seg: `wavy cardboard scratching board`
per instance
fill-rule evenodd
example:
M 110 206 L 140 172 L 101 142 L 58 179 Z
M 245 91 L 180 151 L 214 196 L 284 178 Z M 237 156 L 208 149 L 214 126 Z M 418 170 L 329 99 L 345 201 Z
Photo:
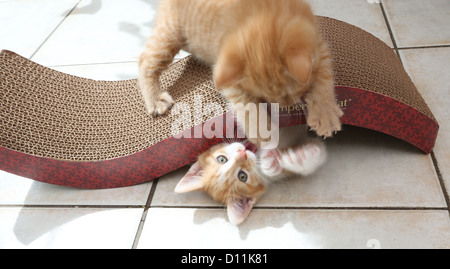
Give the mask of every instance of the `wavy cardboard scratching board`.
M 97 81 L 73 76 L 52 70 L 32 62 L 10 51 L 1 51 L 0 59 L 0 169 L 40 181 L 60 185 L 84 188 L 110 188 L 134 185 L 151 180 L 193 162 L 198 154 L 213 145 L 222 142 L 222 138 L 174 138 L 171 126 L 183 115 L 174 113 L 161 117 L 153 118 L 147 115 L 138 87 L 137 80 L 115 81 Z M 318 17 L 318 24 L 333 53 L 336 82 L 336 94 L 345 113 L 341 123 L 377 130 L 404 140 L 428 153 L 433 149 L 439 126 L 430 110 L 408 76 L 392 49 L 372 35 L 354 26 L 330 18 Z M 225 101 L 215 89 L 210 68 L 189 57 L 174 64 L 162 76 L 162 87 L 170 92 L 176 101 L 194 109 L 202 104 L 215 103 L 214 113 L 186 115 L 188 124 L 180 125 L 186 133 L 201 131 L 202 126 L 213 122 L 225 115 L 230 116 Z M 281 107 L 280 125 L 285 126 L 306 123 L 300 106 Z

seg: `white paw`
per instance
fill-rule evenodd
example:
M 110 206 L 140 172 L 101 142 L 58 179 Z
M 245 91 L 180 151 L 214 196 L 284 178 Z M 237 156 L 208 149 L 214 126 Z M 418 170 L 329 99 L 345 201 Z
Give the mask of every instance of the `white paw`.
M 294 148 L 290 148 L 285 152 L 281 154 L 281 158 L 280 163 L 281 167 L 294 173 L 303 175 L 307 175 L 311 174 L 320 166 L 325 162 L 326 156 L 325 148 L 322 143 L 313 142 Z
M 150 101 L 148 105 L 147 104 L 148 113 L 154 116 L 162 115 L 166 114 L 173 105 L 174 101 L 168 92 L 163 92 L 154 100 Z
M 277 149 L 268 150 L 264 149 L 260 149 L 260 157 L 261 171 L 266 175 L 270 177 L 274 177 L 279 175 L 281 174 L 283 170 L 279 163 L 279 159 L 281 158 L 280 154 Z

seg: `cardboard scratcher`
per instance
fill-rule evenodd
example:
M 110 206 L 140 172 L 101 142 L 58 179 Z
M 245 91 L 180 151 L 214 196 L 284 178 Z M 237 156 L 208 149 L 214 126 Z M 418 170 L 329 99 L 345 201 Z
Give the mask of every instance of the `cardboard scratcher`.
M 182 114 L 172 113 L 161 117 L 153 118 L 147 114 L 138 87 L 137 80 L 115 81 L 98 81 L 72 76 L 52 70 L 32 62 L 10 51 L 1 51 L 0 59 L 0 169 L 40 181 L 60 185 L 84 188 L 109 188 L 127 186 L 149 181 L 193 162 L 198 154 L 215 144 L 222 142 L 222 138 L 174 138 L 171 126 Z M 318 17 L 318 24 L 332 51 L 334 63 L 337 98 L 345 113 L 341 123 L 372 129 L 404 140 L 428 153 L 433 149 L 438 130 L 438 123 L 402 66 L 393 50 L 372 35 L 356 27 L 334 19 Z M 225 101 L 214 88 L 211 69 L 190 57 L 173 64 L 161 77 L 162 87 L 170 92 L 176 102 L 182 102 L 193 110 L 189 126 L 183 125 L 185 132 L 195 132 L 224 114 L 229 115 Z M 301 105 L 281 108 L 280 125 L 285 126 L 305 123 Z M 209 103 L 216 103 L 215 112 L 208 115 L 195 115 L 195 106 Z

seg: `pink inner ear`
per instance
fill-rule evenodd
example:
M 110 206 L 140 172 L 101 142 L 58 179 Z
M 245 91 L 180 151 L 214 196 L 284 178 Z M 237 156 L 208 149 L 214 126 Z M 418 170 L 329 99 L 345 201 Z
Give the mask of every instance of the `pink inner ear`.
M 237 225 L 238 225 L 244 221 L 247 217 L 256 201 L 256 199 L 254 198 L 238 198 L 240 199 L 233 200 L 228 202 L 227 207 L 227 211 L 229 220 L 232 224 Z
M 180 180 L 175 189 L 175 192 L 179 193 L 183 193 L 192 191 L 201 190 L 204 186 L 201 178 L 202 168 L 198 163 L 195 163 L 189 170 L 187 174 Z

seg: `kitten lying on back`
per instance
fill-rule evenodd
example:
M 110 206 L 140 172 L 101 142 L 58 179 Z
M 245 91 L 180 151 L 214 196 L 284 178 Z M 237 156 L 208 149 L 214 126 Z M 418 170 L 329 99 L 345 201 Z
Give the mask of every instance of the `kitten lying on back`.
M 162 72 L 166 69 L 180 49 L 184 49 L 205 62 L 214 66 L 214 80 L 216 87 L 231 104 L 241 103 L 245 106 L 249 103 L 278 103 L 282 106 L 297 104 L 303 96 L 308 108 L 307 124 L 321 136 L 328 137 L 341 129 L 340 118 L 342 113 L 335 100 L 331 55 L 327 45 L 319 34 L 313 14 L 308 4 L 300 0 L 161 0 L 153 35 L 150 39 L 145 50 L 141 55 L 139 65 L 139 79 L 140 87 L 148 112 L 154 116 L 166 114 L 174 103 L 170 94 L 160 89 L 159 78 Z M 263 140 L 258 133 L 256 137 L 248 137 L 249 123 L 247 114 L 234 111 L 238 122 L 244 129 L 249 140 L 259 146 Z
M 245 220 L 258 199 L 263 195 L 271 182 L 293 175 L 309 175 L 325 162 L 326 155 L 325 148 L 319 140 L 310 140 L 304 144 L 281 149 L 260 149 L 255 153 L 255 147 L 248 143 L 244 144 L 238 143 L 216 145 L 200 155 L 197 162 L 193 164 L 187 174 L 183 177 L 175 188 L 175 192 L 181 193 L 202 190 L 208 193 L 213 199 L 226 205 L 228 217 L 230 222 L 237 225 Z

